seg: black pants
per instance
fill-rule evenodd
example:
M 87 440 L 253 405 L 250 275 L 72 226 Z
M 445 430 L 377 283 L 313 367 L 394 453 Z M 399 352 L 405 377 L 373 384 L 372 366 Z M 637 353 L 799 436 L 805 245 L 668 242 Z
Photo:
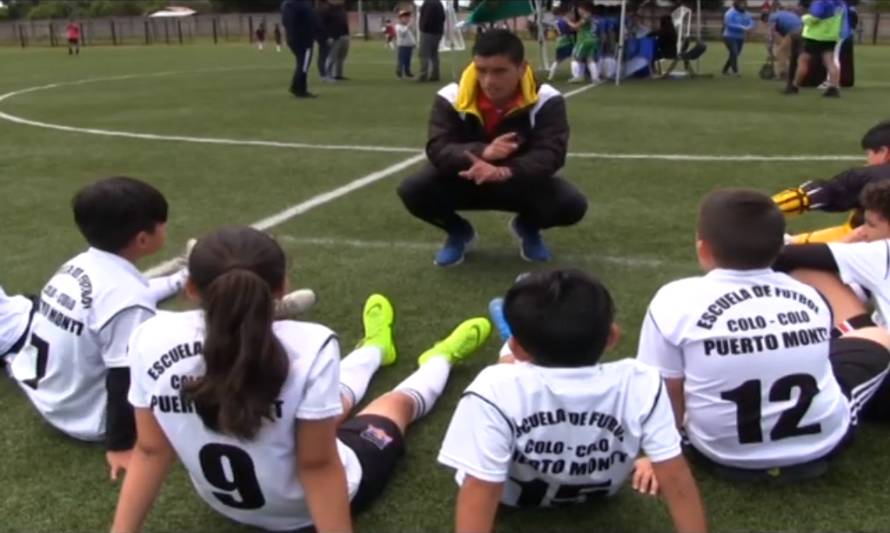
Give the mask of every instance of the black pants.
M 803 40 L 801 34 L 797 33 L 791 35 L 791 43 L 790 58 L 787 81 L 787 86 L 789 87 L 793 86 L 798 66 L 798 62 L 802 49 Z
M 330 49 L 330 47 L 326 39 L 318 41 L 318 50 L 317 67 L 320 77 L 324 78 L 328 76 L 326 64 Z
M 738 60 L 744 45 L 744 39 L 724 37 L 724 43 L 728 51 L 729 55 L 722 71 L 725 74 L 731 71 L 736 74 L 739 74 Z
M 295 56 L 296 60 L 295 70 L 291 84 L 290 90 L 292 94 L 302 95 L 308 92 L 307 82 L 308 72 L 312 59 L 312 47 L 311 43 L 308 47 L 296 46 L 289 44 L 289 47 Z
M 423 80 L 436 81 L 440 79 L 439 55 L 439 45 L 443 35 L 437 34 L 421 33 L 419 46 L 420 68 L 420 78 Z
M 428 164 L 418 173 L 405 179 L 398 188 L 398 193 L 407 209 L 416 217 L 447 231 L 462 229 L 466 223 L 456 212 L 462 210 L 495 210 L 517 213 L 523 225 L 545 229 L 552 227 L 573 225 L 582 219 L 587 209 L 587 201 L 583 194 L 570 183 L 559 177 L 544 177 L 525 180 L 511 179 L 502 183 L 477 185 L 471 181 L 458 176 L 443 175 L 434 167 Z

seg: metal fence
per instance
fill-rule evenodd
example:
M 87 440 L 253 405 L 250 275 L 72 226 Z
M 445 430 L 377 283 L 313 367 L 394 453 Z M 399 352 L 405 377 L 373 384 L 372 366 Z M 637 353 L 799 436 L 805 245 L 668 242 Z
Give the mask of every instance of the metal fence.
M 81 22 L 83 46 L 112 45 L 176 45 L 192 43 L 198 41 L 220 43 L 253 41 L 254 31 L 261 22 L 265 22 L 269 40 L 275 25 L 280 23 L 280 14 L 274 13 L 200 15 L 184 18 L 121 17 L 85 19 Z M 36 20 L 32 21 L 0 21 L 0 46 L 65 46 L 67 20 Z M 860 23 L 857 40 L 861 43 L 890 43 L 890 15 L 879 16 L 873 13 L 862 13 L 860 17 Z M 395 19 L 393 13 L 379 12 L 366 12 L 361 14 L 353 12 L 348 14 L 352 34 L 380 39 L 386 19 Z M 722 15 L 718 13 L 706 13 L 703 18 L 703 32 L 706 39 L 719 38 L 722 24 Z M 527 22 L 523 19 L 516 19 L 507 22 L 508 27 L 521 32 L 525 31 Z M 651 27 L 657 27 L 657 13 L 644 17 Z M 760 26 L 759 38 L 765 37 L 764 26 Z

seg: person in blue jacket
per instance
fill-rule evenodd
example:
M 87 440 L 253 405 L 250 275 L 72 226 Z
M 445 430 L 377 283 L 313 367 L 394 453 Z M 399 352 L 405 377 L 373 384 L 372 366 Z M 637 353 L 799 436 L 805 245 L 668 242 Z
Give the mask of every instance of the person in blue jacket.
M 723 32 L 724 42 L 729 52 L 729 56 L 724 66 L 722 71 L 724 75 L 739 75 L 738 59 L 741 53 L 744 44 L 747 31 L 753 28 L 754 22 L 752 18 L 745 10 L 745 1 L 741 0 L 734 0 L 732 5 L 726 12 L 724 16 L 724 28 Z
M 282 21 L 286 36 L 288 46 L 296 58 L 296 68 L 291 84 L 290 91 L 296 98 L 313 98 L 316 96 L 308 91 L 307 80 L 309 67 L 312 61 L 312 56 L 314 40 L 318 31 L 318 21 L 311 0 L 284 0 L 281 5 Z

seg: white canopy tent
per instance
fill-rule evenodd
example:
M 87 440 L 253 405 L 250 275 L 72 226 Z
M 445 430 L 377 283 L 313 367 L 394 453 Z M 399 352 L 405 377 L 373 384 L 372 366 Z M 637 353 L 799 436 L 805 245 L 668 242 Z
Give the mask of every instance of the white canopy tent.
M 192 16 L 196 14 L 196 11 L 187 7 L 171 6 L 155 12 L 149 15 L 149 18 L 179 18 Z

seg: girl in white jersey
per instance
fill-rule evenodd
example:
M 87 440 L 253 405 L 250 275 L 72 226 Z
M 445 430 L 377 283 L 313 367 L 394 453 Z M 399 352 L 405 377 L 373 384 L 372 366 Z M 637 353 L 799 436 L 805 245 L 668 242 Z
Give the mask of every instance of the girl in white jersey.
M 179 313 L 162 313 L 138 328 L 130 342 L 132 381 L 129 398 L 135 409 L 138 438 L 114 518 L 113 531 L 139 531 L 173 460 L 177 455 L 188 471 L 198 494 L 215 510 L 239 523 L 274 531 L 314 530 L 344 532 L 352 530 L 350 511 L 360 510 L 381 492 L 404 448 L 403 434 L 410 423 L 427 413 L 443 390 L 452 365 L 479 348 L 491 331 L 486 318 L 469 320 L 419 358 L 420 368 L 392 391 L 373 401 L 354 418 L 345 420 L 350 409 L 361 401 L 376 370 L 397 360 L 392 335 L 393 309 L 384 296 L 374 295 L 366 301 L 363 318 L 366 336 L 357 349 L 341 362 L 337 336 L 324 326 L 294 321 L 274 321 L 273 306 L 285 290 L 286 257 L 274 239 L 249 227 L 220 229 L 198 241 L 190 257 L 187 293 L 199 302 L 202 310 Z

